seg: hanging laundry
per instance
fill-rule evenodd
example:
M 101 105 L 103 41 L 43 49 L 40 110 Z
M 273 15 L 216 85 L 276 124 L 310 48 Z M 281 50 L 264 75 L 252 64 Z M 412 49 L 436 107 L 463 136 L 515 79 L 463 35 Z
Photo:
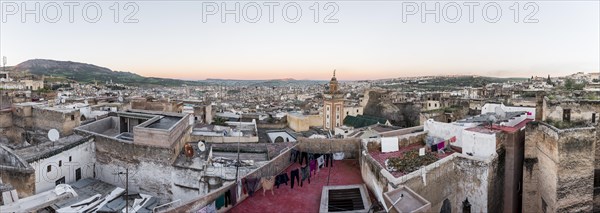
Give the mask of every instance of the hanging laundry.
M 225 204 L 225 195 L 223 194 L 217 198 L 215 202 L 216 209 L 221 209 Z
M 456 136 L 454 136 L 449 139 L 449 140 L 451 143 L 456 142 Z
M 300 184 L 301 188 L 302 187 L 304 180 L 308 179 L 308 183 L 310 183 L 310 170 L 309 166 L 305 166 L 301 168 L 301 174 L 302 178 Z
M 329 167 L 330 163 L 332 168 L 333 166 L 333 155 L 330 153 L 328 154 L 323 155 L 325 156 L 325 166 L 328 167 Z
M 333 159 L 336 160 L 343 160 L 344 158 L 344 152 L 336 152 L 338 153 L 333 153 Z
M 294 149 L 293 148 L 290 152 L 290 157 L 289 161 L 294 163 L 297 162 L 299 155 L 299 151 L 298 151 Z
M 304 162 L 306 162 L 306 166 L 309 162 L 308 159 L 308 153 L 306 152 L 301 152 L 300 159 L 300 160 L 299 164 L 304 165 Z
M 437 149 L 439 150 L 443 150 L 445 147 L 445 141 L 442 141 L 437 144 Z
M 226 191 L 224 195 L 225 199 L 225 207 L 228 207 L 229 204 L 230 206 L 231 202 L 231 191 L 229 190 L 227 191 Z
M 317 161 L 315 160 L 311 160 L 309 164 L 310 169 L 310 173 L 314 172 L 312 171 L 316 172 L 317 168 Z
M 249 196 L 253 196 L 254 193 L 258 187 L 258 186 L 260 183 L 260 179 L 258 178 L 246 178 L 246 189 L 249 195 Z
M 271 190 L 272 195 L 274 195 L 273 188 L 273 187 L 275 183 L 275 177 L 273 176 L 269 176 L 267 177 L 263 177 L 261 181 L 261 183 L 263 190 L 263 196 L 264 196 L 266 191 L 269 190 Z
M 297 183 L 299 184 L 297 185 L 300 185 L 299 172 L 300 174 L 299 169 L 295 169 L 290 172 L 291 178 L 291 187 L 293 190 L 294 186 L 294 178 L 295 178 Z
M 241 180 L 237 180 L 239 181 L 236 181 L 236 196 L 237 198 L 241 198 L 242 196 L 242 190 L 243 186 Z
M 236 204 L 238 196 L 237 195 L 237 184 L 233 184 L 235 185 L 229 189 L 230 197 L 230 203 L 233 207 Z
M 321 168 L 325 165 L 324 164 L 325 160 L 323 155 L 319 156 L 317 159 L 318 167 Z
M 279 188 L 279 185 L 283 184 L 288 185 L 289 177 L 287 173 L 283 173 L 285 174 L 281 174 L 277 176 L 276 175 L 276 180 L 275 185 L 276 183 L 277 188 Z

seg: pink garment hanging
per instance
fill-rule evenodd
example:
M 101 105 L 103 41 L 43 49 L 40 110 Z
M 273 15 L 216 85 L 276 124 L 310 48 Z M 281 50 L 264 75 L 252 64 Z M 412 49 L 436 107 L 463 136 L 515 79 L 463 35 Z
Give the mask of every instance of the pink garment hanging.
M 437 144 L 437 149 L 440 150 L 444 149 L 445 147 L 445 141 L 442 141 Z
M 310 172 L 313 173 L 311 172 L 316 171 L 317 167 L 317 161 L 313 159 L 314 160 L 311 160 L 309 164 L 310 168 Z

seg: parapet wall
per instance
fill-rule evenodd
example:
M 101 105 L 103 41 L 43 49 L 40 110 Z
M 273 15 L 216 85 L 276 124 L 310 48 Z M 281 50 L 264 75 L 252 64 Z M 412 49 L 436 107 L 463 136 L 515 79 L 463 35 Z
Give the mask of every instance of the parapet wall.
M 302 138 L 298 138 L 297 144 L 297 149 L 300 151 L 312 153 L 327 153 L 344 152 L 345 159 L 358 159 L 359 157 L 361 139 L 356 138 L 336 139 L 316 139 Z
M 458 153 L 455 153 L 436 162 L 411 173 L 397 178 L 395 177 L 369 155 L 367 148 L 376 148 L 377 144 L 368 144 L 373 143 L 366 140 L 363 143 L 363 149 L 360 160 L 363 180 L 370 190 L 372 190 L 376 198 L 382 201 L 382 194 L 386 192 L 402 186 L 407 186 L 426 199 L 432 204 L 431 211 L 439 211 L 443 203 L 447 198 L 451 205 L 452 212 L 462 212 L 462 202 L 467 198 L 471 204 L 472 212 L 500 212 L 501 203 L 497 203 L 489 202 L 489 200 L 502 200 L 502 187 L 498 188 L 494 188 L 495 185 L 502 185 L 502 178 L 503 174 L 498 174 L 501 167 L 498 162 L 503 161 L 497 157 L 489 160 L 481 160 Z M 408 141 L 418 141 L 424 134 L 415 134 L 411 136 L 414 139 L 407 138 Z
M 233 182 L 229 182 L 221 187 L 197 199 L 195 199 L 176 207 L 168 209 L 160 209 L 159 212 L 195 212 L 212 202 L 227 191 L 233 186 Z M 252 177 L 261 177 L 267 175 L 276 175 L 283 171 L 292 164 L 289 162 L 291 149 L 286 149 L 288 150 L 284 151 L 278 156 L 271 160 L 266 164 L 258 168 L 250 173 L 244 177 L 239 178 Z M 247 198 L 247 195 L 243 195 L 242 197 L 237 200 L 237 203 L 241 203 L 245 199 Z

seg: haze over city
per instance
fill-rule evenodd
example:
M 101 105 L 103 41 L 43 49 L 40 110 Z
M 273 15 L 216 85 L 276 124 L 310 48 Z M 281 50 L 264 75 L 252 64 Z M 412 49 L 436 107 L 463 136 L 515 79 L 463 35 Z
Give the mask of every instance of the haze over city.
M 280 79 L 284 78 L 326 80 L 334 68 L 344 75 L 344 80 L 379 79 L 409 76 L 459 74 L 503 77 L 562 76 L 577 72 L 598 72 L 600 65 L 599 5 L 598 1 L 538 1 L 539 10 L 534 17 L 539 23 L 514 23 L 510 3 L 502 2 L 502 19 L 496 23 L 483 22 L 480 10 L 476 10 L 474 23 L 467 22 L 467 10 L 463 8 L 461 21 L 454 23 L 445 22 L 435 23 L 433 14 L 426 17 L 430 20 L 423 24 L 418 15 L 409 18 L 407 22 L 403 23 L 401 2 L 387 1 L 338 1 L 339 10 L 335 16 L 339 23 L 314 23 L 308 3 L 302 3 L 303 19 L 296 23 L 283 22 L 281 16 L 275 16 L 274 23 L 267 23 L 265 10 L 261 22 L 255 23 L 229 21 L 222 23 L 218 14 L 202 22 L 202 2 L 184 1 L 141 1 L 136 16 L 138 23 L 114 23 L 109 9 L 111 2 L 100 2 L 104 10 L 102 19 L 96 23 L 89 23 L 76 16 L 73 24 L 64 18 L 57 23 L 33 23 L 34 15 L 28 15 L 29 21 L 22 23 L 19 14 L 6 17 L 0 25 L 0 54 L 8 57 L 8 67 L 35 58 L 83 62 L 97 65 L 120 71 L 127 71 L 147 76 L 194 80 L 210 78 L 233 79 Z M 522 9 L 520 19 L 529 13 Z M 228 19 L 233 20 L 234 16 L 229 14 Z

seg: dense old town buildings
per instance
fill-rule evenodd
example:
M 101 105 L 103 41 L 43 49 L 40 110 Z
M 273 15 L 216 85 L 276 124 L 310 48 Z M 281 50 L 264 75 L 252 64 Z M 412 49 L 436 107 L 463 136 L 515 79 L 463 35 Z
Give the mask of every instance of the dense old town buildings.
M 440 77 L 426 77 L 397 81 L 352 82 L 338 81 L 335 72 L 330 81 L 304 87 L 282 86 L 216 86 L 151 89 L 105 90 L 106 96 L 95 95 L 79 84 L 74 91 L 62 91 L 55 100 L 19 101 L 28 97 L 12 94 L 0 110 L 0 212 L 341 212 L 592 212 L 600 210 L 600 153 L 598 123 L 600 108 L 597 91 L 564 92 L 547 90 L 553 86 L 535 78 L 521 83 L 496 83 L 447 91 L 388 89 L 390 85 L 412 86 L 440 80 Z M 59 133 L 58 139 L 53 138 L 54 130 Z M 203 91 L 201 96 L 195 90 Z

